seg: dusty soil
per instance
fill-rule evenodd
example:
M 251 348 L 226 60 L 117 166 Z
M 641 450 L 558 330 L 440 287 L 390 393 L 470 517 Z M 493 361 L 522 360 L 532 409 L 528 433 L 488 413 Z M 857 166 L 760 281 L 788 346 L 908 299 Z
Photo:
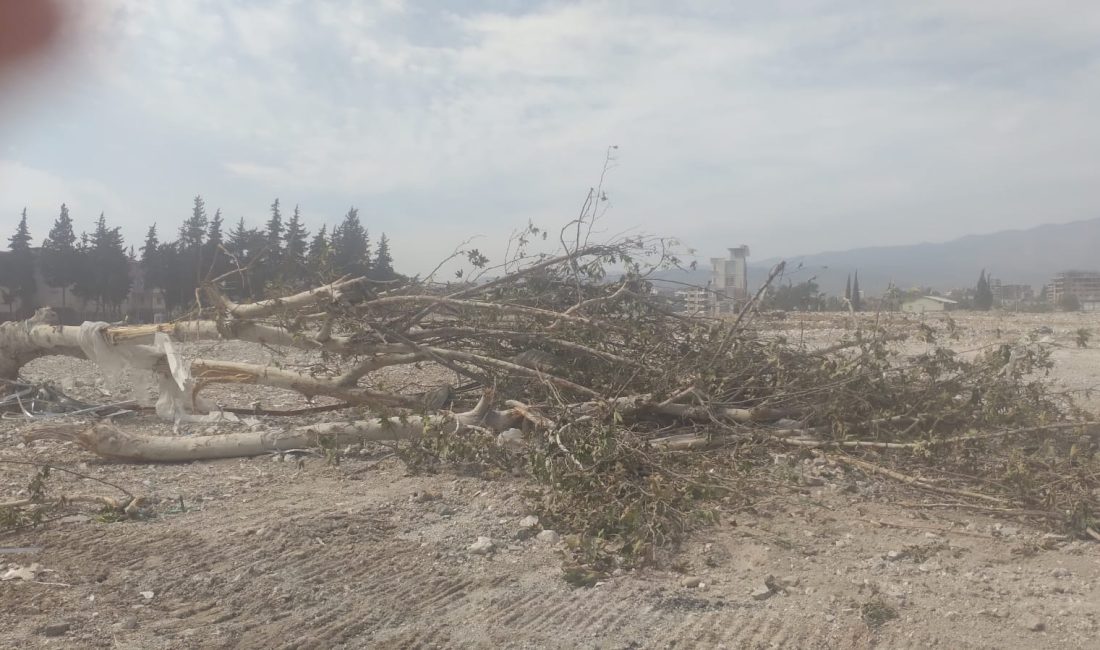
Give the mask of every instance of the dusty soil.
M 696 533 L 668 567 L 621 573 L 592 588 L 571 588 L 563 579 L 556 545 L 532 537 L 519 523 L 528 514 L 519 479 L 464 476 L 454 473 L 411 477 L 386 448 L 351 449 L 337 466 L 317 456 L 295 454 L 179 465 L 128 465 L 100 460 L 65 442 L 19 443 L 27 420 L 0 420 L 0 459 L 47 462 L 120 485 L 153 501 L 146 520 L 107 521 L 92 511 L 0 536 L 0 571 L 39 564 L 33 579 L 0 581 L 0 647 L 236 648 L 407 647 L 600 648 L 832 648 L 891 647 L 998 648 L 1095 648 L 1100 630 L 1100 544 L 1054 536 L 1033 521 L 991 518 L 981 513 L 929 506 L 940 498 L 849 471 L 809 454 L 776 456 L 775 477 L 791 487 L 748 510 L 728 511 L 722 524 Z M 960 351 L 1018 337 L 1044 325 L 1054 329 L 1056 380 L 1074 391 L 1100 384 L 1100 350 L 1075 348 L 1075 330 L 1088 326 L 1100 335 L 1100 315 L 960 315 Z M 36 361 L 26 374 L 34 379 L 66 380 L 74 396 L 106 402 L 126 394 L 115 387 L 109 397 L 96 368 L 84 362 L 56 358 Z M 826 343 L 844 334 L 844 319 L 791 317 L 782 323 L 784 334 Z M 30 476 L 24 467 L 0 464 L 0 500 L 19 496 Z M 55 491 L 111 494 L 110 488 L 56 473 Z M 171 427 L 143 415 L 118 420 L 122 427 L 172 434 Z M 479 536 L 493 538 L 495 552 L 481 556 L 469 550 Z M 242 425 L 196 426 L 178 435 L 196 435 Z M 297 398 L 284 394 L 264 406 L 289 407 Z M 247 403 L 254 398 L 226 393 L 222 398 Z M 258 426 L 290 425 L 270 417 Z M 222 346 L 222 354 L 245 354 L 232 346 Z M 1093 395 L 1085 403 L 1100 408 Z

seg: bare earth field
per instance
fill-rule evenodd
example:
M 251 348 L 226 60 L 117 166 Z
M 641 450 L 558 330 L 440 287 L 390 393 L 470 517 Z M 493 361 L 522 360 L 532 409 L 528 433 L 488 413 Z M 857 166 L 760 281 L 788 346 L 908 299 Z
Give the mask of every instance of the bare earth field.
M 1100 544 L 1054 536 L 1033 521 L 994 518 L 952 508 L 926 508 L 940 498 L 840 467 L 810 454 L 777 456 L 775 476 L 792 487 L 746 510 L 728 511 L 721 525 L 697 532 L 668 567 L 621 573 L 592 588 L 573 588 L 564 581 L 555 544 L 534 537 L 519 524 L 527 512 L 519 479 L 442 474 L 411 477 L 385 447 L 353 448 L 337 466 L 310 454 L 172 465 L 129 465 L 101 460 L 67 442 L 20 443 L 27 419 L 0 419 L 0 459 L 47 462 L 121 485 L 152 500 L 147 520 L 102 521 L 93 511 L 0 536 L 0 573 L 38 563 L 33 579 L 0 580 L 0 647 L 116 648 L 680 648 L 713 647 L 738 648 L 1096 648 L 1100 637 Z M 994 315 L 957 315 L 960 351 L 1017 339 L 1043 325 L 1053 329 L 1054 381 L 1076 391 L 1100 385 L 1100 314 Z M 127 397 L 123 390 L 104 395 L 104 379 L 91 363 L 50 357 L 27 366 L 29 379 L 65 381 L 72 396 L 101 403 Z M 843 318 L 800 318 L 794 314 L 776 324 L 789 339 L 822 346 L 844 335 Z M 21 496 L 31 472 L 0 464 L 0 500 Z M 148 414 L 118 419 L 119 427 L 172 434 L 170 427 Z M 106 487 L 57 474 L 58 491 L 110 494 Z M 1084 326 L 1098 334 L 1095 347 L 1077 349 L 1074 332 Z M 469 549 L 479 536 L 492 537 L 496 551 L 482 556 Z M 231 430 L 241 424 L 195 426 L 181 435 Z M 248 356 L 242 345 L 225 344 L 221 356 Z M 290 394 L 264 406 L 283 408 L 298 403 Z M 1083 404 L 1100 411 L 1100 395 L 1081 395 Z M 291 426 L 285 419 L 265 418 L 261 426 Z M 906 342 L 906 351 L 922 351 L 925 344 Z M 245 405 L 253 398 L 226 395 Z

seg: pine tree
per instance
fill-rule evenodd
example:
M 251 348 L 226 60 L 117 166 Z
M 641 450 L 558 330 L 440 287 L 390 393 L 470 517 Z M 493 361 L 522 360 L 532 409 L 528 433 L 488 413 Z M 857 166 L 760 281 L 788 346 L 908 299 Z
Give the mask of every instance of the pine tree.
M 260 297 L 267 291 L 269 284 L 277 280 L 281 276 L 282 264 L 282 251 L 284 227 L 281 214 L 280 201 L 276 198 L 270 207 L 271 215 L 265 225 L 264 236 L 264 246 L 260 254 L 261 258 L 253 263 L 250 279 L 256 297 Z
M 132 285 L 130 270 L 130 260 L 126 253 L 125 246 L 120 227 L 108 228 L 101 213 L 102 235 L 97 224 L 97 238 L 93 238 L 93 252 L 102 269 L 101 302 L 114 314 L 118 314 L 122 304 L 129 295 Z
M 154 223 L 149 228 L 143 245 L 141 249 L 140 266 L 143 274 L 144 286 L 148 289 L 164 289 L 164 271 L 160 255 L 160 245 L 158 237 L 156 224 Z
M 284 281 L 290 281 L 296 278 L 301 278 L 306 265 L 307 241 L 308 234 L 301 222 L 299 207 L 296 205 L 292 216 L 286 225 L 284 237 L 283 263 Z M 291 284 L 302 284 L 299 280 Z
M 224 245 L 223 220 L 220 209 L 217 209 L 210 221 L 206 234 L 203 259 L 205 268 L 200 270 L 205 276 L 219 277 L 231 268 L 229 263 L 221 249 Z
M 851 302 L 853 311 L 861 311 L 862 305 L 862 300 L 859 287 L 858 276 L 858 270 L 855 274 L 851 289 Z
M 279 257 L 281 251 L 284 228 L 282 221 L 280 207 L 280 202 L 277 197 L 271 206 L 271 216 L 266 224 L 266 236 L 269 249 L 268 253 L 269 259 L 273 260 Z
M 159 245 L 155 256 L 160 270 L 160 286 L 165 305 L 169 313 L 174 313 L 191 303 L 194 299 L 193 288 L 193 276 L 186 271 L 186 257 L 178 242 L 164 242 Z
M 382 281 L 388 281 L 396 279 L 397 277 L 392 265 L 393 260 L 391 255 L 387 236 L 383 233 L 380 238 L 373 264 L 371 269 L 372 277 L 377 280 Z
M 189 293 L 193 293 L 193 288 L 198 286 L 204 273 L 204 245 L 206 232 L 208 224 L 204 201 L 200 194 L 194 198 L 192 215 L 184 223 L 180 230 L 177 242 L 180 254 L 182 266 L 172 268 L 170 272 L 182 274 L 180 276 L 190 278 L 188 285 L 192 289 Z
M 57 218 L 42 245 L 41 258 L 41 271 L 47 284 L 52 287 L 61 289 L 62 303 L 63 308 L 67 306 L 67 290 L 77 279 L 79 270 L 77 267 L 76 238 L 67 206 L 62 204 Z
M 330 243 L 327 232 L 327 225 L 322 225 L 321 229 L 317 231 L 310 243 L 307 258 L 307 264 L 312 273 L 318 275 L 326 275 L 329 270 L 331 249 Z
M 228 268 L 249 268 L 259 255 L 263 253 L 266 247 L 266 235 L 260 230 L 247 227 L 244 219 L 240 218 L 236 226 L 230 233 L 224 248 L 236 259 Z M 240 300 L 245 299 L 258 298 L 262 296 L 263 279 L 262 274 L 264 270 L 258 263 L 251 267 L 252 271 L 247 278 L 237 274 L 227 278 L 225 290 L 235 299 Z
M 236 262 L 243 267 L 247 265 L 248 257 L 250 250 L 249 245 L 252 239 L 251 235 L 254 231 L 247 228 L 244 218 L 242 216 L 234 229 L 230 231 L 228 239 L 225 245 L 228 252 L 236 258 Z
M 187 219 L 180 229 L 178 242 L 185 250 L 198 250 L 204 241 L 208 223 L 204 201 L 200 194 L 194 198 L 193 211 L 191 217 Z
M 129 264 L 120 228 L 112 228 L 107 225 L 105 215 L 101 213 L 95 228 L 83 253 L 84 260 L 81 276 L 74 287 L 74 293 L 82 296 L 87 300 L 94 300 L 96 307 L 96 314 L 117 313 L 121 304 L 129 294 L 132 284 Z
M 206 272 L 210 257 L 207 244 L 207 232 L 211 225 L 206 212 L 205 203 L 201 195 L 195 195 L 193 202 L 192 214 L 179 229 L 179 237 L 175 243 L 165 244 L 161 260 L 164 271 L 163 285 L 166 305 L 170 303 L 174 307 L 181 307 L 190 304 L 193 300 L 195 288 L 199 286 Z M 221 224 L 218 224 L 219 237 Z
M 215 249 L 219 246 L 223 244 L 223 237 L 222 233 L 223 219 L 221 215 L 221 210 L 217 209 L 213 218 L 210 220 L 206 235 L 206 241 L 208 245 Z
M 36 306 L 34 303 L 36 291 L 34 257 L 30 247 L 32 240 L 27 222 L 27 212 L 25 207 L 15 233 L 9 239 L 9 247 L 8 266 L 1 277 L 10 294 L 19 301 L 21 310 L 29 315 Z
M 358 210 L 353 206 L 345 216 L 341 224 L 333 234 L 333 270 L 338 275 L 345 275 L 362 276 L 367 275 L 370 269 L 369 244 L 368 234 L 358 218 Z

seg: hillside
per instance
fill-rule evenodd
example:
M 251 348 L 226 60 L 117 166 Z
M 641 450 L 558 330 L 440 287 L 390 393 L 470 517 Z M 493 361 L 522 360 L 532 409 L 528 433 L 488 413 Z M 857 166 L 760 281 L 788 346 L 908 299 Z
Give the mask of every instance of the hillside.
M 795 282 L 815 276 L 823 291 L 834 294 L 842 292 L 848 275 L 858 269 L 861 289 L 876 295 L 892 282 L 903 288 L 922 286 L 944 289 L 974 285 L 982 267 L 1004 282 L 1030 284 L 1037 290 L 1056 272 L 1072 268 L 1100 270 L 1100 218 L 1061 224 L 1048 224 L 1024 230 L 1009 230 L 980 235 L 972 235 L 942 243 L 921 243 L 912 245 L 871 247 L 787 257 L 788 269 L 803 267 L 790 277 Z M 750 288 L 758 285 L 778 258 L 755 261 L 750 266 Z M 705 284 L 710 272 L 704 269 L 690 274 L 666 275 L 666 279 Z

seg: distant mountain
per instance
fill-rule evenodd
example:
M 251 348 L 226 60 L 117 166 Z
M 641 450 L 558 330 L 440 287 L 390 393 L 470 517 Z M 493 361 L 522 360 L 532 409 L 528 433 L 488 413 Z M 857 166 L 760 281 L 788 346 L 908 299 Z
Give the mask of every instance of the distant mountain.
M 842 294 L 848 274 L 858 271 L 861 290 L 873 295 L 880 293 L 892 282 L 903 289 L 923 286 L 941 290 L 974 286 L 982 268 L 1005 283 L 1032 285 L 1037 292 L 1057 272 L 1070 269 L 1100 270 L 1100 218 L 1061 224 L 1048 224 L 1024 230 L 1009 230 L 988 234 L 966 236 L 949 242 L 863 248 L 787 257 L 787 273 L 793 283 L 814 277 L 825 293 Z M 749 265 L 750 290 L 758 287 L 778 258 L 753 262 Z M 709 278 L 709 269 L 701 268 L 693 273 L 665 274 L 666 279 L 704 285 Z

